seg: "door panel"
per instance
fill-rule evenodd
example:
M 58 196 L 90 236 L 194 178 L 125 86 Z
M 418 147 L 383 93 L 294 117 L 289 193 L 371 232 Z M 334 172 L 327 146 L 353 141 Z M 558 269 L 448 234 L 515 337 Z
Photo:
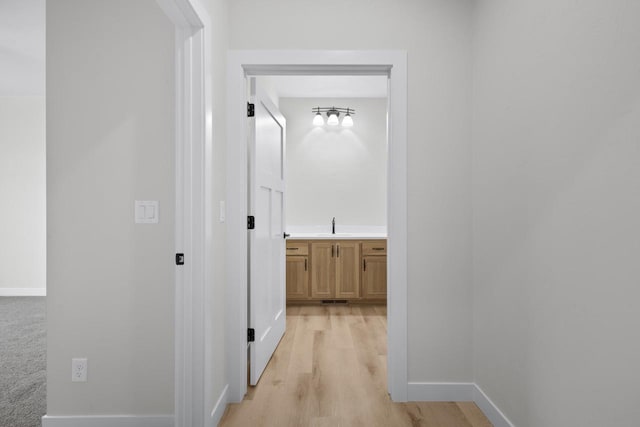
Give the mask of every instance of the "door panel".
M 277 109 L 259 89 L 253 99 L 255 106 L 255 119 L 249 119 L 253 131 L 249 143 L 249 214 L 255 216 L 255 229 L 249 231 L 249 327 L 255 329 L 255 341 L 249 345 L 250 372 L 250 385 L 256 385 L 260 377 L 285 331 L 285 242 L 283 237 L 284 223 L 284 166 L 285 140 L 285 120 Z
M 327 242 L 316 242 L 311 244 L 311 297 L 318 299 L 330 299 L 334 297 L 335 269 L 335 249 L 333 243 Z
M 363 298 L 372 299 L 385 299 L 387 296 L 387 256 L 365 256 L 363 259 L 363 276 L 362 280 L 363 284 Z
M 309 271 L 308 260 L 308 256 L 286 256 L 286 269 L 287 299 L 293 299 L 300 300 L 308 298 Z
M 337 257 L 336 295 L 335 293 L 336 298 L 344 299 L 348 298 L 352 299 L 360 297 L 360 274 L 359 260 L 360 256 L 359 249 L 359 243 L 347 242 L 338 242 L 336 251 Z

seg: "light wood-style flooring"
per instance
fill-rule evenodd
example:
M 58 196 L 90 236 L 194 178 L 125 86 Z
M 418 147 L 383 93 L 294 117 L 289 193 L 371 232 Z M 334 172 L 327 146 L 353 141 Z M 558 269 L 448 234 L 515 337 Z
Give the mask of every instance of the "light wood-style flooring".
M 473 402 L 426 402 L 394 403 L 389 398 L 386 385 L 386 307 L 381 305 L 326 305 L 322 306 L 287 306 L 287 328 L 284 336 L 256 387 L 250 387 L 242 403 L 229 405 L 221 422 L 221 427 L 251 427 L 255 426 L 294 427 L 302 426 L 323 427 L 394 427 L 398 426 L 453 427 L 491 427 L 491 424 Z

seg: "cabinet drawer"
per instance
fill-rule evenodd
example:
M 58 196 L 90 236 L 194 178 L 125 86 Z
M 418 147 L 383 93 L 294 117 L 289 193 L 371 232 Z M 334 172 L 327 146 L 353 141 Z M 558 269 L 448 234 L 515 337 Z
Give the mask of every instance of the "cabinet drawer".
M 387 255 L 387 246 L 386 241 L 381 240 L 379 241 L 363 241 L 362 246 L 362 255 Z
M 309 252 L 308 247 L 308 242 L 304 242 L 288 241 L 286 245 L 286 255 L 308 255 Z

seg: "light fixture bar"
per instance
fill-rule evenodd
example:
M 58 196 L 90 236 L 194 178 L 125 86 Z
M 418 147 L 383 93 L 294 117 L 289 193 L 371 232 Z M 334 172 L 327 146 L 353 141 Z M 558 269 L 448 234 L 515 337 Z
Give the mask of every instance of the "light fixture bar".
M 353 127 L 353 122 L 352 115 L 355 115 L 355 110 L 350 108 L 336 107 L 318 107 L 311 108 L 314 115 L 313 124 L 316 126 L 321 126 L 325 124 L 322 113 L 325 113 L 328 118 L 326 124 L 331 126 L 335 126 L 339 124 L 339 118 L 341 113 L 345 115 L 342 121 L 342 127 Z
M 336 111 L 340 113 L 344 113 L 355 114 L 355 109 L 350 108 L 334 107 L 313 107 L 312 109 L 312 113 L 326 113 L 332 111 Z

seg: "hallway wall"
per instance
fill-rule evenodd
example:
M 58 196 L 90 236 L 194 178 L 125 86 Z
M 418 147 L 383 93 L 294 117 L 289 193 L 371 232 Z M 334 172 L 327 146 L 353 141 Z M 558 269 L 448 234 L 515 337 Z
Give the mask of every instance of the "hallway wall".
M 213 171 L 211 193 L 212 212 L 218 212 L 219 200 L 226 200 L 226 127 L 227 57 L 229 24 L 227 0 L 202 0 L 201 4 L 205 7 L 211 20 L 211 38 L 208 48 L 213 76 L 211 91 L 212 103 L 211 119 L 212 131 L 212 144 L 207 154 L 211 156 Z M 226 357 L 225 338 L 226 262 L 226 224 L 214 219 L 210 237 L 212 241 L 211 256 L 207 267 L 210 272 L 210 281 L 206 286 L 206 322 L 211 332 L 206 343 L 205 372 L 212 380 L 205 391 L 205 410 L 210 414 L 227 385 L 225 369 Z
M 485 0 L 477 2 L 474 37 L 474 93 L 473 162 L 474 368 L 476 381 L 517 427 L 611 426 L 636 427 L 640 416 L 636 387 L 640 380 L 640 341 L 635 338 L 640 319 L 637 303 L 640 298 L 640 82 L 640 3 L 631 0 L 601 1 L 552 0 L 520 2 L 504 0 Z
M 172 415 L 174 404 L 174 154 L 174 28 L 154 0 L 61 0 L 47 3 L 47 251 L 48 255 L 47 340 L 47 415 L 111 415 L 115 414 Z M 159 200 L 159 224 L 134 224 L 134 200 Z M 86 357 L 88 361 L 87 383 L 71 382 L 71 360 L 75 357 Z

